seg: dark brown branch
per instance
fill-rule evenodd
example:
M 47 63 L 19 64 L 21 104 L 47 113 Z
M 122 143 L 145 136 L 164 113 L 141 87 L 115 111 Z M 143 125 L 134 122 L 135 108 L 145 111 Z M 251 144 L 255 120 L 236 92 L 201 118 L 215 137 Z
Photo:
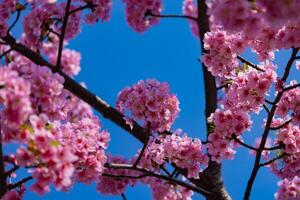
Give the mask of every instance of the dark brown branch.
M 11 176 L 12 172 L 13 173 L 20 168 L 20 167 L 16 165 L 14 166 L 9 170 L 5 173 L 6 178 L 7 177 Z
M 50 28 L 48 29 L 49 33 L 53 33 L 55 35 L 59 38 L 60 38 L 60 34 L 53 30 L 53 29 Z
M 0 55 L 0 59 L 1 59 L 13 50 L 11 49 L 8 50 L 4 52 Z
M 9 33 L 17 23 L 19 19 L 21 14 L 21 10 L 17 9 L 17 15 L 15 19 L 12 24 L 7 31 L 7 34 L 9 34 Z
M 138 167 L 133 167 L 132 165 L 124 164 L 116 164 L 108 163 L 104 165 L 106 166 L 105 167 L 112 169 L 124 169 L 138 171 L 144 173 L 145 175 L 155 177 L 169 182 L 174 184 L 182 186 L 188 189 L 203 195 L 206 196 L 210 194 L 210 192 L 204 189 L 197 187 L 194 186 L 185 182 L 178 180 L 168 176 L 165 176 L 161 174 L 154 172 L 149 171 L 145 169 Z
M 240 56 L 237 56 L 237 57 L 242 63 L 246 64 L 251 67 L 259 71 L 264 72 L 266 71 L 260 68 L 256 65 L 247 60 Z
M 25 183 L 33 179 L 33 178 L 34 177 L 31 176 L 27 177 L 17 182 L 18 183 L 8 185 L 8 189 L 11 190 L 21 186 Z
M 133 165 L 133 167 L 136 167 L 139 163 L 142 158 L 147 147 L 149 142 L 150 134 L 150 124 L 148 124 L 146 135 L 147 138 L 145 143 L 144 143 L 141 151 L 137 159 Z
M 61 66 L 60 67 L 61 63 L 61 59 L 63 48 L 65 35 L 68 23 L 70 7 L 71 7 L 71 0 L 68 0 L 66 5 L 64 19 L 63 18 L 63 23 L 61 32 L 59 40 L 59 44 L 57 60 L 56 65 L 56 70 L 59 70 Z
M 289 119 L 289 120 L 280 125 L 276 127 L 270 127 L 270 130 L 278 130 L 285 127 L 286 126 L 293 120 L 291 119 Z
M 225 188 L 222 178 L 222 165 L 216 162 L 210 161 L 207 168 L 200 174 L 200 178 L 196 185 L 211 191 L 211 195 L 205 197 L 208 200 L 230 200 L 231 198 Z M 213 113 L 214 113 L 217 107 L 217 88 L 215 78 L 207 69 L 207 67 L 202 63 L 202 67 L 204 83 L 205 97 L 205 113 L 206 119 Z M 205 34 L 210 31 L 209 25 L 209 21 L 207 13 L 207 6 L 205 0 L 197 0 L 198 16 L 198 20 L 197 20 L 199 31 L 199 36 L 201 52 L 203 55 L 206 51 L 204 48 L 204 44 L 203 42 Z M 209 126 L 210 126 L 208 122 L 206 121 L 207 137 L 209 133 Z
M 97 5 L 92 3 L 88 3 L 85 5 L 74 9 L 69 12 L 69 15 L 71 15 L 77 12 L 87 9 L 91 9 L 91 10 L 95 8 L 96 6 L 97 8 Z
M 127 200 L 125 194 L 123 192 L 121 195 L 123 199 L 123 200 Z
M 300 84 L 294 84 L 296 85 L 289 86 L 283 89 L 285 92 L 296 88 L 299 87 L 300 87 Z
M 286 156 L 288 156 L 288 154 L 284 153 L 266 162 L 259 164 L 259 167 L 267 166 L 267 165 L 271 164 L 276 161 Z
M 161 18 L 178 18 L 189 19 L 197 22 L 199 20 L 196 18 L 191 16 L 183 15 L 167 14 L 155 14 L 150 11 L 148 12 L 146 12 L 145 17 L 149 16 Z
M 254 147 L 243 142 L 236 137 L 238 136 L 233 135 L 232 138 L 233 139 L 238 143 L 243 146 L 254 151 L 257 151 L 258 149 Z
M 275 105 L 273 104 L 275 103 L 267 99 L 265 99 L 265 102 L 271 105 Z
M 145 174 L 137 176 L 120 175 L 111 174 L 103 173 L 102 176 L 113 178 L 118 179 L 126 178 L 129 179 L 139 179 L 147 177 L 148 175 Z
M 263 107 L 269 115 L 270 111 L 268 107 L 264 104 L 263 103 Z
M 262 137 L 260 144 L 257 151 L 255 160 L 253 168 L 249 179 L 247 185 L 244 196 L 244 200 L 249 200 L 252 188 L 254 182 L 260 167 L 260 162 L 262 154 L 264 150 L 268 135 L 270 131 L 271 124 L 276 111 L 277 105 L 276 105 L 280 100 L 284 92 L 285 91 L 280 91 L 282 92 L 278 92 L 274 101 L 272 104 L 272 107 L 270 112 L 268 116 L 264 131 Z M 299 48 L 293 48 L 293 50 L 289 60 L 285 68 L 284 76 L 280 79 L 284 82 L 287 80 L 290 70 L 297 54 L 299 50 Z

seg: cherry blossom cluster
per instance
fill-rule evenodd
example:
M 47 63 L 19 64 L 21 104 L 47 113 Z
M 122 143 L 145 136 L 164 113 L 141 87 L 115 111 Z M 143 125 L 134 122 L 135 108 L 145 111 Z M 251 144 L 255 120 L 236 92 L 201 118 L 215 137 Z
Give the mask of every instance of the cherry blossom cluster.
M 7 132 L 10 132 L 10 134 L 4 134 L 4 140 L 8 142 L 19 137 L 16 133 L 19 126 L 20 126 L 26 121 L 28 117 L 32 112 L 30 97 L 31 90 L 30 89 L 30 85 L 27 81 L 20 77 L 19 77 L 17 72 L 1 65 L 0 70 L 0 87 L 1 85 L 0 94 L 0 104 L 4 106 L 1 110 L 1 114 L 2 128 L 5 128 Z
M 207 4 L 209 9 L 208 10 L 210 17 L 210 24 L 212 29 L 221 29 L 224 31 L 234 34 L 242 34 L 243 43 L 249 43 L 249 45 L 257 54 L 260 61 L 268 59 L 273 59 L 274 55 L 273 51 L 284 48 L 298 47 L 300 43 L 299 32 L 299 25 L 300 17 L 297 11 L 300 7 L 300 3 L 296 0 L 286 1 L 276 1 L 276 2 L 268 0 L 251 1 L 235 0 L 210 0 Z
M 284 151 L 289 154 L 300 152 L 300 130 L 299 126 L 294 126 L 290 124 L 285 127 L 286 128 L 281 128 L 278 132 L 276 136 L 277 136 L 277 143 L 278 143 L 282 142 L 284 145 Z
M 233 138 L 234 136 L 240 139 L 243 132 L 250 129 L 252 122 L 249 115 L 245 112 L 237 110 L 236 111 L 228 110 L 224 110 L 217 109 L 213 115 L 212 115 L 210 120 L 214 127 L 213 132 L 209 134 L 208 140 L 209 142 L 205 145 L 207 146 L 209 155 L 212 157 L 211 159 L 217 162 L 221 162 L 222 159 L 232 159 L 235 153 L 234 147 L 237 147 L 237 143 L 234 142 Z
M 23 146 L 18 149 L 16 154 L 17 164 L 25 167 L 32 166 L 36 167 L 30 171 L 37 182 L 31 186 L 31 190 L 41 195 L 45 194 L 50 190 L 49 186 L 52 182 L 58 190 L 68 190 L 72 185 L 74 181 L 86 183 L 96 182 L 97 180 L 95 174 L 101 174 L 103 170 L 103 167 L 106 162 L 107 158 L 104 151 L 107 147 L 107 144 L 110 139 L 108 132 L 104 131 L 100 131 L 99 123 L 97 119 L 84 118 L 76 123 L 68 123 L 60 125 L 57 121 L 52 123 L 48 120 L 46 115 L 39 115 L 41 116 L 32 115 L 30 118 L 30 124 L 27 124 L 22 127 L 23 131 L 22 132 L 23 142 L 28 144 L 27 146 Z
M 146 0 L 123 0 L 126 5 L 126 16 L 128 24 L 136 31 L 139 32 L 144 32 L 150 27 L 158 23 L 159 22 L 159 18 L 154 16 L 151 16 L 150 13 L 155 15 L 159 15 L 161 12 L 162 8 L 162 4 L 161 0 L 150 0 L 152 1 Z
M 64 79 L 59 75 L 57 73 L 53 74 L 49 68 L 45 67 L 41 67 L 34 64 L 25 58 L 20 56 L 15 62 L 8 64 L 11 68 L 19 72 L 25 80 L 26 79 L 30 84 L 32 93 L 31 94 L 31 98 L 33 109 L 38 113 L 42 112 L 47 114 L 49 118 L 54 119 L 63 119 L 67 116 L 64 108 L 67 103 L 65 100 L 63 90 L 63 85 Z
M 276 67 L 272 63 L 268 62 L 258 66 L 266 71 L 262 72 L 258 72 L 257 70 L 249 70 L 246 72 L 239 72 L 237 76 L 233 77 L 231 81 L 233 83 L 229 87 L 228 91 L 226 92 L 226 96 L 223 101 L 225 109 L 238 110 L 243 110 L 247 112 L 249 111 L 254 112 L 259 112 L 260 108 L 265 100 L 265 96 L 269 94 L 267 93 L 274 82 L 276 81 L 277 75 L 275 71 Z
M 197 5 L 196 5 L 194 0 L 184 0 L 182 10 L 183 10 L 183 14 L 187 16 L 194 17 L 195 17 L 196 20 L 198 17 L 198 10 Z M 194 36 L 199 37 L 199 29 L 198 24 L 195 20 L 189 19 L 188 20 L 191 30 L 194 35 Z
M 285 92 L 283 96 L 278 104 L 278 108 L 277 109 L 276 114 L 282 117 L 287 117 L 290 112 L 292 121 L 293 124 L 300 125 L 300 89 L 298 88 L 296 88 Z M 297 84 L 297 82 L 295 81 L 291 81 L 290 86 Z
M 179 167 L 187 170 L 189 178 L 199 178 L 199 172 L 207 165 L 208 161 L 208 157 L 204 154 L 203 149 L 204 149 L 199 139 L 194 139 L 182 134 L 180 130 L 177 130 L 174 134 L 165 136 L 160 136 L 151 140 L 147 147 L 147 149 L 143 156 L 142 160 L 140 165 L 145 168 L 153 170 L 158 169 L 168 161 L 175 164 Z
M 57 2 L 52 4 L 43 4 L 39 6 L 34 7 L 28 15 L 26 15 L 23 21 L 23 27 L 25 36 L 24 41 L 26 45 L 31 46 L 36 48 L 40 48 L 42 44 L 41 41 L 42 41 L 50 35 L 48 34 L 61 33 L 62 31 L 62 23 L 58 23 L 64 18 L 65 9 L 66 5 L 65 3 L 58 4 Z M 70 15 L 67 26 L 64 39 L 68 40 L 73 38 L 79 33 L 80 29 L 80 12 L 77 12 Z M 76 8 L 75 6 L 71 6 L 72 10 Z
M 245 50 L 246 44 L 242 39 L 242 36 L 237 34 L 228 34 L 227 32 L 220 30 L 215 31 L 206 33 L 204 40 L 204 48 L 209 52 L 202 56 L 202 61 L 206 66 L 209 71 L 215 76 L 226 77 L 231 77 L 234 72 L 237 67 L 238 69 L 239 63 L 236 56 Z
M 269 0 L 248 1 L 238 0 L 211 0 L 208 2 L 209 12 L 211 19 L 211 23 L 221 25 L 226 30 L 235 31 L 237 32 L 242 31 L 246 32 L 249 31 L 254 33 L 253 27 L 257 27 L 261 28 L 265 26 L 273 27 L 277 28 L 283 25 L 297 24 L 299 22 L 300 18 L 298 11 L 300 7 L 300 2 L 296 0 L 286 1 L 276 1 L 276 2 Z
M 84 183 L 89 184 L 93 182 L 97 181 L 95 174 L 102 174 L 104 164 L 108 161 L 104 150 L 108 147 L 108 143 L 110 140 L 110 134 L 106 131 L 101 129 L 98 119 L 95 117 L 92 118 L 86 117 L 75 123 L 67 123 L 59 127 L 59 134 L 60 132 L 59 140 L 64 146 L 71 147 L 73 154 L 80 159 L 73 163 L 76 169 L 73 175 L 75 181 Z
M 281 181 L 278 183 L 279 189 L 277 193 L 275 193 L 275 199 L 278 200 L 296 200 L 300 198 L 300 178 L 297 176 L 296 176 L 292 179 L 285 179 Z
M 170 93 L 169 85 L 166 83 L 161 83 L 153 79 L 149 79 L 145 81 L 140 81 L 131 87 L 128 87 L 124 89 L 119 93 L 117 103 L 117 108 L 123 113 L 130 112 L 133 119 L 138 121 L 139 120 L 143 123 L 145 127 L 149 126 L 150 130 L 155 131 L 161 132 L 165 131 L 169 131 L 174 121 L 178 114 L 179 110 L 179 102 L 176 95 Z
M 28 147 L 22 146 L 18 149 L 16 154 L 17 164 L 24 167 L 31 166 L 37 166 L 37 168 L 31 171 L 32 175 L 36 181 L 31 187 L 31 190 L 41 195 L 51 191 L 49 186 L 52 182 L 58 190 L 65 190 L 69 188 L 72 184 L 72 175 L 75 169 L 73 163 L 79 158 L 73 154 L 71 148 L 67 146 L 63 146 L 59 141 L 54 128 L 52 129 L 51 125 L 47 124 L 47 117 L 44 115 L 39 116 L 33 115 L 30 118 L 30 124 L 28 124 L 28 129 L 25 125 L 24 138 L 24 142 L 28 141 Z
M 210 17 L 211 24 L 214 26 L 222 25 L 222 29 L 233 31 L 240 32 L 238 31 L 244 30 L 249 32 L 254 33 L 253 26 L 256 27 L 260 23 L 259 16 L 255 15 L 256 11 L 251 9 L 251 5 L 248 1 L 238 0 L 211 0 L 207 2 L 208 8 L 208 13 Z
M 105 153 L 110 137 L 108 132 L 102 130 L 99 121 L 93 114 L 91 107 L 84 103 L 72 94 L 63 89 L 64 79 L 57 74 L 52 72 L 49 68 L 38 66 L 22 56 L 16 53 L 7 55 L 14 58 L 7 65 L 0 68 L 0 102 L 2 106 L 1 115 L 1 126 L 4 142 L 8 143 L 13 141 L 21 144 L 15 155 L 16 159 L 14 165 L 22 167 L 29 167 L 33 178 L 36 182 L 29 188 L 33 191 L 41 195 L 49 192 L 51 183 L 59 190 L 66 190 L 70 189 L 74 182 L 82 182 L 87 184 L 98 181 L 96 174 L 101 174 L 107 161 Z M 80 69 L 80 54 L 71 50 L 65 50 L 62 56 L 62 66 L 65 71 L 75 75 L 76 70 Z M 14 189 L 7 193 L 5 198 L 10 198 L 16 194 Z M 75 62 L 69 62 L 68 56 L 72 58 Z M 50 49 L 50 55 L 55 52 Z

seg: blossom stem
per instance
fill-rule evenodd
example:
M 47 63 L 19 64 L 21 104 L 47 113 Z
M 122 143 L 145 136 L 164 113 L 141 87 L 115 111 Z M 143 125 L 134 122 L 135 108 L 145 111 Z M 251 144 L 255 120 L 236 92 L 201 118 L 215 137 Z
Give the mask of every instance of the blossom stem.
M 266 72 L 264 70 L 260 68 L 256 65 L 247 60 L 240 56 L 237 56 L 237 57 L 242 63 L 246 64 L 251 67 L 259 71 L 264 72 Z
M 161 18 L 180 18 L 193 20 L 197 22 L 198 19 L 194 17 L 185 15 L 181 15 L 169 14 L 155 14 L 150 11 L 151 12 L 146 12 L 145 17 L 149 16 Z
M 14 184 L 12 184 L 8 185 L 8 189 L 11 190 L 21 186 L 25 183 L 28 182 L 28 181 L 34 179 L 32 178 L 34 177 L 31 176 L 27 177 Z
M 161 174 L 154 172 L 152 172 L 138 166 L 137 167 L 133 167 L 133 165 L 123 164 L 119 164 L 107 163 L 106 162 L 105 167 L 112 169 L 122 169 L 133 170 L 141 172 L 148 176 L 150 176 L 158 178 L 172 183 L 178 185 L 182 186 L 188 189 L 203 195 L 205 196 L 210 194 L 210 192 L 206 190 L 195 186 L 179 180 L 173 178 L 168 176 L 165 176 Z
M 57 59 L 56 66 L 56 70 L 59 70 L 61 66 L 60 67 L 61 63 L 61 60 L 63 47 L 64 39 L 67 27 L 69 16 L 69 12 L 71 5 L 71 0 L 68 0 L 67 3 L 65 11 L 65 15 L 64 16 L 62 28 L 59 40 L 59 46 Z

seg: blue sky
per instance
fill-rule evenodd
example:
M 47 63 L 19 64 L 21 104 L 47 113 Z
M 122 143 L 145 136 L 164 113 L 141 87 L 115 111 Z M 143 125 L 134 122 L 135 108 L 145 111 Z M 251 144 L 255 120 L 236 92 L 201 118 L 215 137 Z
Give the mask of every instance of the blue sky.
M 115 105 L 117 93 L 126 86 L 131 85 L 141 79 L 152 78 L 168 82 L 180 101 L 181 112 L 174 125 L 174 129 L 181 128 L 191 136 L 204 138 L 205 134 L 204 105 L 204 97 L 201 67 L 197 60 L 200 54 L 199 41 L 191 35 L 187 21 L 182 19 L 162 19 L 159 24 L 143 34 L 134 32 L 126 23 L 123 3 L 118 0 L 114 2 L 110 23 L 101 23 L 91 26 L 83 26 L 81 34 L 74 40 L 70 42 L 69 47 L 80 51 L 82 55 L 82 71 L 76 79 L 80 82 L 85 82 L 89 89 L 109 103 Z M 253 164 L 254 158 L 249 155 L 248 151 L 241 148 L 236 155 L 236 159 L 231 161 L 225 161 L 223 173 L 225 183 L 233 199 L 241 199 Z M 72 190 L 66 193 L 58 192 L 54 190 L 45 196 L 40 197 L 30 192 L 26 193 L 25 200 L 42 199 L 62 199 L 69 200 L 94 199 L 121 200 L 121 196 L 103 196 L 96 192 L 95 185 L 76 184 Z M 103 127 L 111 132 L 112 139 L 109 150 L 113 155 L 133 156 L 141 145 L 130 135 L 100 116 Z M 260 171 L 253 189 L 252 198 L 256 200 L 265 199 L 272 199 L 277 188 L 276 183 L 276 177 L 265 169 Z M 128 200 L 138 199 L 151 200 L 151 193 L 147 186 L 140 185 L 134 188 L 129 188 L 126 194 Z M 181 14 L 182 0 L 164 0 L 164 13 Z M 255 123 L 252 133 L 246 133 L 245 137 L 251 143 L 262 131 L 260 123 Z M 288 55 L 285 51 L 279 55 L 278 63 L 283 64 Z M 251 60 L 255 62 L 255 57 L 246 52 L 245 56 L 249 56 Z M 253 115 L 254 121 L 262 118 Z M 196 195 L 193 199 L 202 199 Z

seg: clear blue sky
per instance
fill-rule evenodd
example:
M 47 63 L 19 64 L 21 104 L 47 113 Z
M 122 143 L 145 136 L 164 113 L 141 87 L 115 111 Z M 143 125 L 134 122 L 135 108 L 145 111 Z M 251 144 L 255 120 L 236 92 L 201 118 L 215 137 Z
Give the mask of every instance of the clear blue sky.
M 119 0 L 114 2 L 110 23 L 101 23 L 91 26 L 84 26 L 81 33 L 75 40 L 71 41 L 69 47 L 82 52 L 82 71 L 76 79 L 81 82 L 85 82 L 89 89 L 109 103 L 115 105 L 116 97 L 119 91 L 127 85 L 131 85 L 140 79 L 153 78 L 167 82 L 171 85 L 172 91 L 178 95 L 181 110 L 180 115 L 173 128 L 181 128 L 191 136 L 204 138 L 205 133 L 204 114 L 204 98 L 201 68 L 197 60 L 200 54 L 199 41 L 192 36 L 186 20 L 178 19 L 162 19 L 159 24 L 143 34 L 135 33 L 126 23 L 123 3 Z M 241 199 L 253 164 L 253 158 L 249 155 L 248 151 L 240 148 L 234 161 L 224 161 L 224 181 L 233 199 Z M 30 192 L 26 193 L 25 200 L 45 199 L 72 200 L 93 199 L 121 200 L 121 196 L 103 196 L 96 192 L 95 185 L 88 185 L 76 184 L 70 192 L 66 193 L 56 191 L 52 187 L 52 192 L 41 198 Z M 114 155 L 133 156 L 140 145 L 135 138 L 101 117 L 104 128 L 108 129 L 112 137 L 109 149 Z M 265 170 L 261 170 L 253 188 L 252 199 L 256 200 L 265 199 L 272 199 L 277 188 L 276 183 L 276 177 Z M 140 185 L 135 188 L 129 188 L 126 194 L 128 200 L 134 200 L 141 199 L 146 200 L 151 199 L 151 193 L 147 186 Z M 164 13 L 181 14 L 182 0 L 164 0 Z M 252 132 L 244 134 L 250 143 L 262 132 L 260 123 L 256 123 Z M 287 58 L 287 52 L 280 54 L 279 62 Z M 247 52 L 245 56 L 251 56 L 252 62 L 256 59 Z M 261 119 L 256 116 L 254 114 L 254 120 Z M 201 199 L 198 195 L 193 199 Z

